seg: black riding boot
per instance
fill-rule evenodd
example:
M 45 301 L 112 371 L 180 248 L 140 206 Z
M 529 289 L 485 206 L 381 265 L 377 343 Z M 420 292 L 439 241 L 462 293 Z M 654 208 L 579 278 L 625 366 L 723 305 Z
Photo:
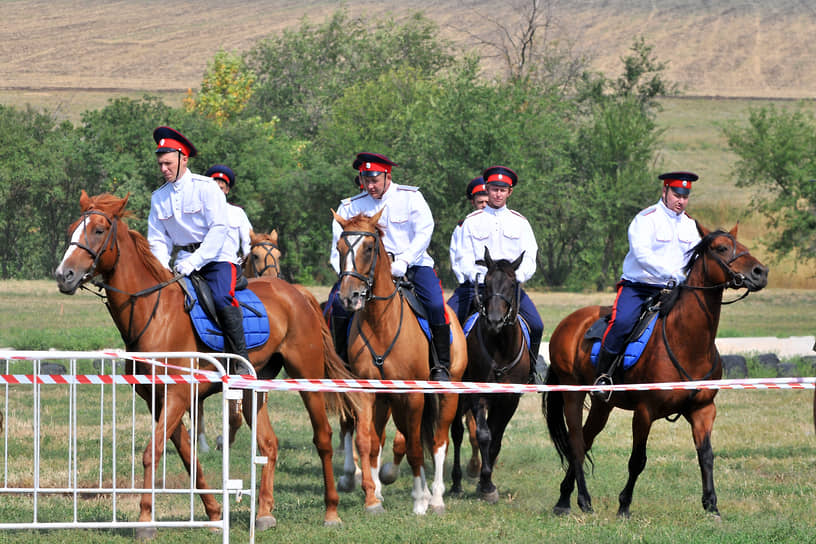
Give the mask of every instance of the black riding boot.
M 346 316 L 342 316 L 332 315 L 330 319 L 331 321 L 331 330 L 336 352 L 347 365 L 348 363 L 348 329 L 350 318 Z
M 543 371 L 547 368 L 543 356 L 539 355 L 540 345 L 540 341 L 530 346 L 530 374 L 528 383 L 541 385 L 545 383 L 545 376 Z
M 613 385 L 612 378 L 610 372 L 613 363 L 619 354 L 610 353 L 602 347 L 599 352 L 596 370 L 596 376 L 594 384 L 604 386 Z M 591 392 L 592 396 L 608 401 L 611 395 L 611 391 L 605 391 L 597 390 Z
M 450 326 L 447 324 L 433 325 L 431 327 L 433 346 L 437 356 L 436 364 L 431 368 L 430 375 L 430 380 L 439 381 L 450 381 Z
M 221 323 L 225 344 L 224 348 L 225 352 L 233 353 L 243 357 L 249 361 L 249 357 L 244 333 L 242 312 L 239 307 L 231 306 L 225 306 L 217 310 L 218 317 Z

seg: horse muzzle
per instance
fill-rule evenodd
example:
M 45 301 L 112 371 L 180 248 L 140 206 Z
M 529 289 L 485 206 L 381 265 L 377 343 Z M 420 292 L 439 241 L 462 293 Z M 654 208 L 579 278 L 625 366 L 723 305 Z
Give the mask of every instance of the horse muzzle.
M 746 288 L 750 291 L 758 291 L 767 286 L 769 269 L 765 265 L 756 264 L 750 271 L 748 275 L 739 274 L 733 282 L 736 288 Z
M 54 275 L 60 292 L 64 294 L 73 295 L 77 289 L 87 278 L 87 274 L 83 275 L 79 275 L 72 267 L 65 267 L 61 264 L 55 271 Z
M 363 309 L 367 296 L 366 291 L 355 291 L 348 295 L 340 295 L 340 301 L 344 309 L 348 312 L 355 312 Z

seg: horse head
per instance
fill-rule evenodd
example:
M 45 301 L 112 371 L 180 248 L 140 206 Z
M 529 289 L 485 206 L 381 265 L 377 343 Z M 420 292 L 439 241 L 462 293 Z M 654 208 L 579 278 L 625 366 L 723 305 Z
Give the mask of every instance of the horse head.
M 279 263 L 281 256 L 281 252 L 278 246 L 278 234 L 276 230 L 272 230 L 269 234 L 263 233 L 251 233 L 250 238 L 250 245 L 251 249 L 246 261 L 245 268 L 246 277 L 280 277 L 280 271 Z
M 375 276 L 387 269 L 386 273 L 390 279 L 390 270 L 387 259 L 380 259 L 382 244 L 381 237 L 382 233 L 377 222 L 384 211 L 382 210 L 370 218 L 362 214 L 346 220 L 333 211 L 334 218 L 343 229 L 337 244 L 339 255 L 339 282 L 338 294 L 345 309 L 351 313 L 362 309 L 367 301 L 374 297 Z
M 686 265 L 687 284 L 738 289 L 745 288 L 750 292 L 760 290 L 767 285 L 768 268 L 755 258 L 743 244 L 737 241 L 737 224 L 729 233 L 722 230 L 710 231 L 697 222 L 697 227 L 702 239 L 692 251 Z
M 83 284 L 97 274 L 104 274 L 113 270 L 119 258 L 119 252 L 117 240 L 117 229 L 119 222 L 127 213 L 125 209 L 129 195 L 123 198 L 119 198 L 107 193 L 91 197 L 83 190 L 80 199 L 81 217 L 69 227 L 68 233 L 71 240 L 60 264 L 55 271 L 55 276 L 60 292 L 71 295 Z
M 519 305 L 520 287 L 515 274 L 523 259 L 524 252 L 513 262 L 503 259 L 495 261 L 491 258 L 488 248 L 485 247 L 484 258 L 476 261 L 477 265 L 485 266 L 487 270 L 484 281 L 484 299 L 479 299 L 477 287 L 476 294 L 479 311 L 487 327 L 488 333 L 497 334 L 506 326 L 513 326 L 518 312 Z

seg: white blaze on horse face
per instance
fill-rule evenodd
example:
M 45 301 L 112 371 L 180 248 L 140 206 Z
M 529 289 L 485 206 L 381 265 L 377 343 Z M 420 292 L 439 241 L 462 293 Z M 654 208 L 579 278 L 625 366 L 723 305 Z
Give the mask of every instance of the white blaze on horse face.
M 354 235 L 352 236 L 346 236 L 346 242 L 349 249 L 345 256 L 345 259 L 341 266 L 342 271 L 350 272 L 355 270 L 355 254 L 354 247 L 361 242 L 362 235 Z
M 78 224 L 71 237 L 71 242 L 68 247 L 58 268 L 57 267 L 57 271 L 61 270 L 65 262 L 79 246 L 77 244 L 81 243 L 82 235 L 85 229 L 85 219 Z

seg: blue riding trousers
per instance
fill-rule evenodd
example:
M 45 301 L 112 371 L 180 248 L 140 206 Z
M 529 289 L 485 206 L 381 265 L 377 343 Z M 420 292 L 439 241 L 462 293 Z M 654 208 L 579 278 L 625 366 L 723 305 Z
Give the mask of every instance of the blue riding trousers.
M 198 272 L 206 281 L 210 287 L 212 292 L 216 309 L 220 309 L 226 306 L 233 306 L 238 307 L 238 303 L 235 297 L 235 288 L 237 276 L 236 266 L 228 262 L 211 262 L 204 265 Z
M 621 280 L 618 285 L 618 290 L 616 298 L 607 328 L 602 338 L 602 348 L 612 354 L 619 354 L 624 347 L 625 340 L 633 330 L 640 316 L 643 305 L 661 290 L 665 286 L 631 282 L 627 280 Z

